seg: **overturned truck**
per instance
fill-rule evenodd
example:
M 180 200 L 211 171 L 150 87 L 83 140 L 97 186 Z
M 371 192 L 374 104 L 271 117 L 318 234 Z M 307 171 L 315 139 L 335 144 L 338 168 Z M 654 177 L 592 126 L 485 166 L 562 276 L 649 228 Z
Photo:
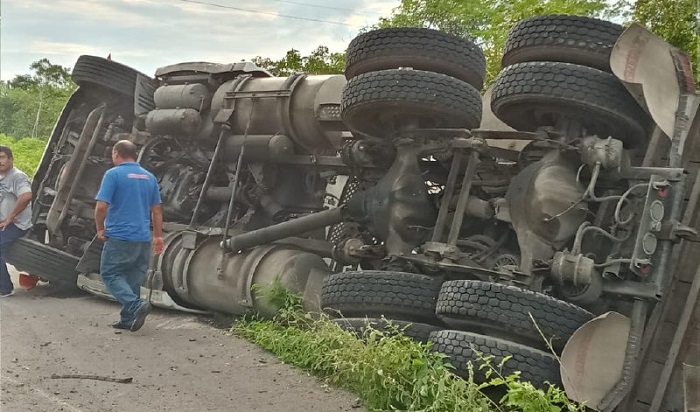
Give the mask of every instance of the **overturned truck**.
M 143 293 L 157 306 L 184 310 L 272 314 L 275 309 L 255 295 L 253 286 L 279 282 L 303 296 L 308 309 L 328 311 L 341 326 L 356 330 L 393 320 L 417 340 L 431 340 L 462 375 L 479 352 L 508 360 L 504 367 L 541 387 L 547 382 L 562 384 L 570 397 L 598 410 L 678 410 L 693 407 L 698 348 L 696 260 L 694 227 L 698 193 L 692 162 L 700 160 L 697 102 L 688 57 L 636 24 L 627 29 L 601 20 L 575 16 L 537 16 L 517 23 L 509 33 L 501 72 L 483 97 L 485 58 L 473 42 L 434 30 L 411 28 L 380 29 L 359 35 L 349 44 L 345 75 L 276 77 L 250 63 L 185 63 L 159 68 L 153 78 L 115 62 L 92 56 L 80 56 L 71 74 L 79 86 L 62 111 L 34 179 L 34 229 L 11 252 L 7 261 L 50 282 L 109 297 L 99 277 L 100 241 L 95 237 L 94 198 L 104 172 L 111 167 L 111 146 L 127 138 L 141 147 L 138 162 L 158 177 L 163 201 L 165 252 L 153 258 Z

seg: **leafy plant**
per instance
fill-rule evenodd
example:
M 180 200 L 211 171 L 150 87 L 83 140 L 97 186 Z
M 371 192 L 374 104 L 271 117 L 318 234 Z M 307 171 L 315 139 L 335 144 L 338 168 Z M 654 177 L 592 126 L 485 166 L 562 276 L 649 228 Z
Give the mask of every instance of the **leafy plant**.
M 585 406 L 577 404 L 569 399 L 562 389 L 550 384 L 546 390 L 536 388 L 529 382 L 520 380 L 520 372 L 504 376 L 502 372 L 503 366 L 511 357 L 505 356 L 497 366 L 492 365 L 493 356 L 485 356 L 479 353 L 480 369 L 484 369 L 488 381 L 478 386 L 480 390 L 491 388 L 506 387 L 505 395 L 500 399 L 500 404 L 510 410 L 516 410 L 524 412 L 585 412 Z M 471 348 L 477 353 L 476 348 Z

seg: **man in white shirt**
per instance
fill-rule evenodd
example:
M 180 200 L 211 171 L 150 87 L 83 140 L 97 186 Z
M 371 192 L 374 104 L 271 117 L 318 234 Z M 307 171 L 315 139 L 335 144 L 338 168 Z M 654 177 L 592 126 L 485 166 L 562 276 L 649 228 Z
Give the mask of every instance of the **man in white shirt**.
M 31 227 L 31 204 L 32 195 L 31 186 L 28 177 L 25 173 L 14 167 L 14 160 L 12 151 L 9 147 L 0 145 L 0 298 L 11 296 L 14 292 L 14 286 L 11 280 L 5 259 L 6 253 L 15 242 L 26 234 Z

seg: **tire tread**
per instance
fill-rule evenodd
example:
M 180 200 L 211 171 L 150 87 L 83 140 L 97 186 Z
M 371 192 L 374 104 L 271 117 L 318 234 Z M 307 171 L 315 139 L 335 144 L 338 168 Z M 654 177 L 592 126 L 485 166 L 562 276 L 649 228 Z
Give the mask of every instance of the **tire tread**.
M 651 120 L 648 116 L 615 76 L 597 69 L 573 64 L 557 62 L 530 62 L 515 64 L 507 67 L 500 73 L 494 84 L 491 102 L 492 111 L 508 125 L 518 130 L 533 131 L 542 126 L 552 126 L 552 124 L 540 124 L 537 120 L 522 113 L 521 109 L 533 108 L 546 103 L 556 108 L 575 110 L 580 120 L 589 131 L 603 137 L 610 135 L 621 140 L 629 147 L 636 146 L 646 140 Z
M 403 65 L 419 70 L 433 71 L 451 76 L 469 83 L 477 89 L 482 89 L 486 66 L 486 61 L 483 52 L 475 43 L 468 39 L 436 30 L 421 28 L 400 27 L 374 30 L 359 35 L 351 41 L 346 52 L 346 62 L 345 75 L 348 80 L 366 72 L 398 68 Z
M 430 339 L 433 343 L 433 349 L 437 352 L 444 354 L 455 369 L 456 374 L 465 378 L 469 377 L 468 362 L 472 363 L 475 381 L 484 383 L 487 379 L 483 370 L 479 370 L 482 363 L 482 357 L 493 356 L 490 363 L 496 369 L 507 355 L 512 357 L 503 364 L 502 372 L 505 377 L 519 371 L 522 380 L 531 382 L 535 386 L 541 389 L 546 389 L 546 382 L 556 385 L 561 385 L 561 381 L 558 361 L 553 355 L 527 346 L 492 337 L 469 332 L 450 330 L 442 330 L 431 333 Z
M 614 23 L 590 17 L 570 15 L 542 15 L 521 20 L 513 26 L 509 32 L 506 42 L 502 62 L 503 67 L 530 61 L 557 61 L 584 65 L 606 71 L 610 71 L 609 59 L 613 46 L 624 30 L 622 26 Z
M 551 339 L 555 348 L 560 349 L 578 328 L 593 318 L 592 314 L 583 308 L 547 295 L 513 286 L 474 280 L 456 280 L 443 283 L 436 305 L 436 314 L 449 325 L 454 326 L 453 321 L 467 320 L 497 328 L 537 341 L 542 341 L 540 329 L 547 339 Z M 537 324 L 533 324 L 530 313 Z
M 441 325 L 435 314 L 435 306 L 442 281 L 428 276 L 402 272 L 380 271 L 362 271 L 344 272 L 329 275 L 324 281 L 321 296 L 322 307 L 332 316 L 337 316 L 339 311 L 344 317 L 375 317 L 380 318 L 384 315 L 387 319 L 410 321 Z
M 416 116 L 432 117 L 440 124 L 433 127 L 464 128 L 470 129 L 478 126 L 481 120 L 482 100 L 478 91 L 468 83 L 446 75 L 416 70 L 400 70 L 396 69 L 361 74 L 351 79 L 344 88 L 341 99 L 341 114 L 344 121 L 353 131 L 378 136 L 386 132 L 379 123 L 377 116 L 387 110 L 413 110 Z

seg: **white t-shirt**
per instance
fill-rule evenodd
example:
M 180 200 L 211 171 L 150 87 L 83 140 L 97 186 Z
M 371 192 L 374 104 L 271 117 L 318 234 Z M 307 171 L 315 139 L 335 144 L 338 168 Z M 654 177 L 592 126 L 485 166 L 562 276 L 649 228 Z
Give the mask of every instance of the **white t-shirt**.
M 18 197 L 25 193 L 31 192 L 31 185 L 27 175 L 18 169 L 13 167 L 6 175 L 0 175 L 0 221 L 4 221 L 10 213 L 14 210 Z M 15 225 L 22 230 L 28 230 L 31 226 L 31 216 L 32 218 L 31 203 L 16 217 Z

